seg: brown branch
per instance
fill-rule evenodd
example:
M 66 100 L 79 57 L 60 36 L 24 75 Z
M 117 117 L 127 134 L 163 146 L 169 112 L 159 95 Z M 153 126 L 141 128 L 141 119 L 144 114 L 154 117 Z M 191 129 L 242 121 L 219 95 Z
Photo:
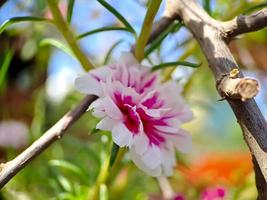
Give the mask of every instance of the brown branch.
M 227 38 L 230 39 L 238 35 L 245 33 L 256 31 L 266 27 L 267 25 L 267 8 L 265 8 L 251 15 L 247 16 L 241 15 L 230 21 L 223 23 L 224 28 L 227 35 Z
M 257 16 L 261 16 L 260 13 L 243 18 L 245 22 L 250 22 L 245 25 L 240 25 L 233 29 L 232 35 L 225 31 L 225 23 L 216 20 L 212 18 L 193 0 L 170 0 L 167 2 L 173 10 L 175 8 L 176 13 L 183 21 L 186 27 L 190 30 L 194 37 L 198 42 L 207 60 L 216 80 L 218 92 L 221 94 L 228 94 L 228 98 L 226 98 L 236 116 L 252 155 L 255 157 L 254 162 L 254 167 L 259 195 L 258 199 L 263 200 L 267 190 L 266 184 L 267 176 L 267 124 L 262 114 L 254 100 L 252 99 L 246 101 L 242 101 L 242 96 L 239 95 L 239 98 L 230 98 L 234 96 L 229 95 L 229 91 L 224 91 L 228 88 L 223 86 L 226 85 L 230 82 L 235 82 L 236 87 L 240 81 L 244 80 L 242 73 L 238 74 L 235 81 L 231 80 L 230 75 L 232 71 L 238 68 L 238 66 L 229 49 L 225 41 L 228 37 L 232 37 L 235 35 L 256 30 L 263 27 L 264 22 L 266 25 L 266 20 L 258 25 L 259 21 Z M 243 84 L 245 91 L 250 91 L 249 87 L 253 85 L 254 90 L 257 90 L 257 83 L 253 81 L 248 84 Z M 254 97 L 253 93 L 250 98 Z M 228 76 L 227 80 L 224 76 Z
M 88 107 L 96 98 L 95 96 L 87 96 L 76 108 L 66 114 L 52 127 L 46 132 L 36 141 L 22 153 L 12 160 L 6 163 L 0 165 L 0 189 L 13 177 L 21 170 L 30 162 L 41 153 L 50 145 L 54 142 L 62 137 L 65 132 L 74 122 L 78 120 L 87 109 Z

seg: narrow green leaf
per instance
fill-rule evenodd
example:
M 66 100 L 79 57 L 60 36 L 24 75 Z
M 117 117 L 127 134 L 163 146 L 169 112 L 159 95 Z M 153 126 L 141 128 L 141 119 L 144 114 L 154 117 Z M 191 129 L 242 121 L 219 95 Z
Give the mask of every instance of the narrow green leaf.
M 44 22 L 52 22 L 52 21 L 46 18 L 37 17 L 29 16 L 24 16 L 22 17 L 17 17 L 11 18 L 3 22 L 0 26 L 0 34 L 9 26 L 15 23 L 22 22 L 28 22 L 26 21 L 30 22 L 33 21 L 37 22 L 35 21 Z
M 113 7 L 106 1 L 104 0 L 97 0 L 98 2 L 108 10 L 115 16 L 119 19 L 119 21 L 123 23 L 125 27 L 127 27 L 129 31 L 133 33 L 135 36 L 136 34 L 136 32 L 135 31 L 128 21 Z
M 64 191 L 69 192 L 73 191 L 72 190 L 72 186 L 70 181 L 65 177 L 59 174 L 58 173 L 57 177 L 56 177 L 60 185 L 64 190 Z
M 83 181 L 86 176 L 86 173 L 83 172 L 82 169 L 81 169 L 75 165 L 67 161 L 63 160 L 51 160 L 50 162 L 49 160 L 49 165 L 52 166 L 61 168 L 67 171 L 68 171 L 74 175 L 75 175 L 82 179 Z
M 151 33 L 154 19 L 158 11 L 161 4 L 162 0 L 151 0 L 149 4 L 141 30 L 141 31 L 136 41 L 135 55 L 136 59 L 140 62 L 144 57 L 145 46 L 147 45 L 148 40 Z
M 40 47 L 41 46 L 51 45 L 63 51 L 74 58 L 76 57 L 74 55 L 70 48 L 61 42 L 55 39 L 51 38 L 45 38 L 47 39 L 43 39 L 40 43 Z
M 164 63 L 157 65 L 154 66 L 150 69 L 153 71 L 160 70 L 158 69 L 163 69 L 169 67 L 177 67 L 175 66 L 181 65 L 189 67 L 196 68 L 200 66 L 202 64 L 198 64 L 185 61 L 179 61 L 175 62 L 170 62 Z
M 104 63 L 102 64 L 106 65 L 110 60 L 112 54 L 114 50 L 119 44 L 123 42 L 123 40 L 120 40 L 118 41 L 112 45 L 112 46 L 107 53 L 105 59 L 104 58 Z
M 104 27 L 100 28 L 90 31 L 87 32 L 79 35 L 78 34 L 77 39 L 81 39 L 87 36 L 92 35 L 96 33 L 110 31 L 124 31 L 128 32 L 132 33 L 131 32 L 128 28 L 122 27 Z
M 211 15 L 211 11 L 210 2 L 211 4 L 210 0 L 204 0 L 204 8 L 209 15 Z
M 257 4 L 245 10 L 242 14 L 247 14 L 251 12 L 262 8 L 267 7 L 267 2 L 262 2 L 264 3 Z
M 76 0 L 68 0 L 67 16 L 67 21 L 70 25 L 73 13 L 73 9 L 75 1 Z
M 5 85 L 6 76 L 8 69 L 10 65 L 10 63 L 12 59 L 13 55 L 13 51 L 12 50 L 8 50 L 5 54 L 4 57 L 0 70 L 0 91 L 2 91 Z
M 111 153 L 109 164 L 109 168 L 110 170 L 113 165 L 115 161 L 118 154 L 120 148 L 117 144 L 113 143 Z
M 175 22 L 173 23 L 166 29 L 151 43 L 148 48 L 147 47 L 144 54 L 145 56 L 145 58 L 158 47 L 167 36 L 170 33 L 174 30 L 177 32 L 182 26 L 182 24 L 180 23 Z

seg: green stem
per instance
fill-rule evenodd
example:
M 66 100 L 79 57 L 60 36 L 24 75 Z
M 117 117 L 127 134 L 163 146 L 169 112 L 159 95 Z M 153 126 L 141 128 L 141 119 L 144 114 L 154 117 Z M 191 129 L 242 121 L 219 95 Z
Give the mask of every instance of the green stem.
M 54 22 L 58 29 L 64 37 L 74 54 L 76 56 L 80 63 L 86 71 L 87 70 L 91 69 L 94 67 L 87 57 L 82 51 L 78 45 L 75 37 L 71 31 L 68 25 L 64 19 L 58 7 L 58 1 L 56 0 L 47 0 L 47 2 L 53 16 Z
M 125 148 L 120 148 L 117 156 L 115 161 L 110 170 L 109 169 L 110 160 L 110 156 L 106 156 L 104 163 L 103 163 L 98 176 L 97 179 L 95 186 L 93 188 L 89 193 L 88 199 L 97 200 L 99 196 L 99 193 L 100 187 L 102 184 L 106 184 L 106 183 L 108 179 L 110 174 L 113 174 L 113 172 L 116 172 L 118 168 L 118 166 L 126 151 L 125 152 Z M 110 154 L 111 156 L 111 153 Z
M 150 35 L 152 29 L 153 21 L 158 10 L 162 1 L 163 0 L 152 0 L 149 5 L 148 10 L 145 17 L 142 27 L 141 32 L 138 38 L 137 37 L 135 52 L 135 56 L 138 61 L 141 61 L 144 57 L 144 49 L 146 45 Z

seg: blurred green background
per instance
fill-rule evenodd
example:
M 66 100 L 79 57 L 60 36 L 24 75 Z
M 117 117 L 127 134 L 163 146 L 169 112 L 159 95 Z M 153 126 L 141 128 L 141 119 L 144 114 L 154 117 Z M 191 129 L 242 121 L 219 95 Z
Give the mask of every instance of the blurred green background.
M 242 133 L 232 112 L 225 101 L 218 101 L 220 98 L 216 92 L 214 80 L 203 55 L 192 35 L 176 21 L 169 30 L 168 34 L 154 46 L 150 45 L 147 49 L 148 54 L 143 63 L 151 66 L 166 62 L 185 60 L 203 64 L 197 69 L 180 66 L 171 70 L 165 70 L 161 72 L 184 85 L 184 95 L 187 102 L 191 106 L 195 116 L 194 120 L 184 126 L 193 136 L 193 151 L 186 155 L 177 154 L 178 165 L 174 175 L 169 180 L 175 194 L 181 195 L 190 200 L 199 199 L 201 192 L 207 188 L 217 186 L 225 188 L 227 199 L 249 200 L 256 199 L 257 192 L 255 186 L 250 155 L 243 139 Z M 68 54 L 68 48 L 60 33 L 52 24 L 44 22 L 19 22 L 7 27 L 0 36 L 0 163 L 11 160 L 46 131 L 70 109 L 76 105 L 84 97 L 73 89 L 73 82 L 76 76 L 84 72 L 82 68 L 74 57 Z M 0 193 L 0 199 L 37 200 L 45 199 L 78 200 L 88 199 L 88 193 L 94 186 L 101 168 L 111 149 L 110 133 L 95 131 L 96 120 L 88 112 L 69 129 L 64 137 L 52 145 L 9 182 Z M 162 192 L 157 180 L 146 175 L 135 167 L 126 154 L 114 173 L 100 189 L 100 199 L 122 199 L 129 200 L 162 199 Z M 241 69 L 246 75 L 254 77 L 261 83 L 261 90 L 256 100 L 265 117 L 267 116 L 267 61 L 267 28 L 260 31 L 243 35 L 230 43 L 230 48 Z M 134 35 L 126 31 L 114 30 L 92 34 L 80 39 L 79 44 L 96 66 L 99 66 L 116 61 L 122 51 L 129 51 L 135 40 Z M 72 30 L 77 35 L 103 27 L 123 27 L 122 23 L 96 0 L 75 0 L 72 17 L 69 21 Z M 267 6 L 264 0 L 204 0 L 200 2 L 209 14 L 219 20 L 229 20 L 240 14 L 248 14 Z M 31 16 L 51 18 L 51 14 L 44 0 L 9 0 L 0 2 L 0 24 L 13 17 Z M 108 0 L 110 4 L 127 19 L 138 34 L 140 31 L 149 1 L 143 0 Z M 67 19 L 70 1 L 63 0 L 58 3 L 62 13 Z M 164 9 L 164 0 L 155 19 L 159 19 Z

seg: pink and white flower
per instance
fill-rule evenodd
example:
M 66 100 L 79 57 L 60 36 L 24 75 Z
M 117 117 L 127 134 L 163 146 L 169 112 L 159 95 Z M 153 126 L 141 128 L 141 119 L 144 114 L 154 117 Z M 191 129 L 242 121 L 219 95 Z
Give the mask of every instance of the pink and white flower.
M 3 120 L 5 121 L 0 121 L 0 148 L 9 148 L 11 147 L 15 149 L 19 149 L 25 147 L 28 143 L 28 134 L 29 130 L 27 126 L 24 122 L 15 120 Z
M 160 83 L 160 77 L 158 73 L 151 73 L 148 67 L 140 65 L 130 53 L 123 53 L 118 63 L 102 67 L 92 70 L 88 73 L 77 78 L 75 82 L 76 89 L 82 93 L 95 95 L 100 97 L 90 105 L 89 110 L 92 110 L 93 115 L 101 119 L 96 128 L 103 130 L 111 131 L 113 140 L 118 146 L 129 148 L 131 158 L 137 166 L 151 176 L 160 176 L 162 173 L 168 176 L 172 175 L 173 168 L 176 164 L 175 153 L 175 148 L 183 153 L 188 152 L 191 148 L 191 136 L 179 126 L 183 123 L 192 119 L 192 113 L 189 108 L 185 103 L 181 95 L 181 88 L 174 82 Z
M 214 186 L 216 187 L 209 187 L 207 188 L 201 193 L 200 198 L 202 200 L 222 200 L 226 198 L 226 189 L 222 187 L 218 186 Z

